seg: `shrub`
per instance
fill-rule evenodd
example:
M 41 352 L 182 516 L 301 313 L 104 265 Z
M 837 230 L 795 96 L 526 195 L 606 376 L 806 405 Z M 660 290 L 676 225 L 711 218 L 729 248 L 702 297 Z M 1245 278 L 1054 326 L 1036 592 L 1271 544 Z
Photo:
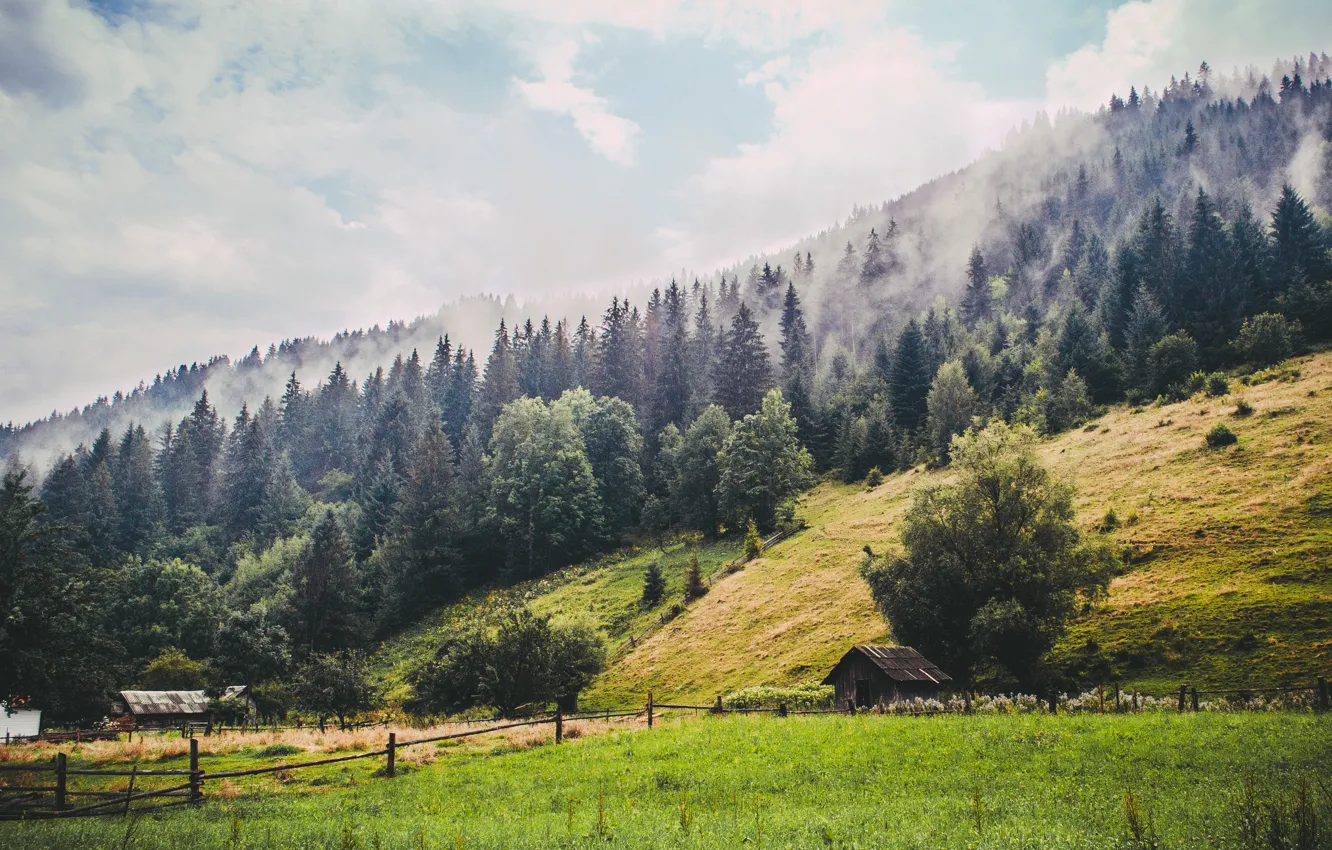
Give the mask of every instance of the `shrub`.
M 1113 508 L 1108 510 L 1102 519 L 1098 529 L 1102 533 L 1109 533 L 1119 526 L 1119 522 L 1118 518 Z
M 434 658 L 412 671 L 409 678 L 416 695 L 407 708 L 420 713 L 451 713 L 482 705 L 492 706 L 507 715 L 524 705 L 564 701 L 576 696 L 605 667 L 605 649 L 595 631 L 585 625 L 552 623 L 548 615 L 536 615 L 524 606 L 477 614 L 448 626 Z
M 806 710 L 832 707 L 835 693 L 834 687 L 820 684 L 807 684 L 790 687 L 751 686 L 721 695 L 724 708 L 739 709 L 776 708 L 783 704 L 793 710 Z
M 1210 397 L 1220 397 L 1229 394 L 1229 383 L 1227 377 L 1222 372 L 1214 372 L 1204 377 L 1203 386 L 1203 391 Z
M 1233 416 L 1240 417 L 1247 417 L 1253 413 L 1254 409 L 1250 402 L 1243 398 L 1239 398 L 1235 400 L 1236 408 Z
M 1237 437 L 1224 423 L 1216 423 L 1206 436 L 1206 441 L 1209 447 L 1218 448 L 1237 443 Z
M 745 554 L 746 560 L 753 560 L 761 556 L 763 551 L 761 538 L 760 538 L 754 521 L 750 519 L 746 527 L 745 538 Z
M 884 480 L 884 476 L 878 466 L 874 466 L 867 475 L 865 482 L 867 489 L 874 489 L 880 486 Z
M 1190 376 L 1196 371 L 1199 357 L 1196 342 L 1186 333 L 1181 331 L 1164 337 L 1152 346 L 1148 354 L 1148 368 L 1150 375 L 1152 393 L 1174 399 L 1183 398 L 1190 394 L 1187 389 Z
M 1287 320 L 1284 316 L 1273 313 L 1264 313 L 1246 319 L 1234 344 L 1241 357 L 1256 367 L 1269 367 L 1286 359 L 1294 353 L 1300 332 L 1299 323 Z

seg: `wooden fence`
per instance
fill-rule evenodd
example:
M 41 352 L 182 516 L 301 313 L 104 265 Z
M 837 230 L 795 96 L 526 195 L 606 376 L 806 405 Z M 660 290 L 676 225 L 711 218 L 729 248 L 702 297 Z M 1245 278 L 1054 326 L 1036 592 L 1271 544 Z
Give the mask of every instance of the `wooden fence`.
M 253 768 L 209 772 L 201 767 L 198 738 L 189 739 L 189 767 L 185 769 L 144 770 L 135 766 L 128 770 L 77 769 L 69 767 L 67 754 L 58 752 L 49 763 L 0 764 L 0 772 L 26 777 L 51 777 L 51 784 L 0 785 L 0 820 L 29 820 L 87 816 L 118 815 L 152 811 L 204 801 L 207 783 L 304 769 L 371 758 L 385 758 L 384 777 L 395 776 L 397 751 L 403 748 L 466 738 L 522 727 L 553 725 L 555 744 L 563 743 L 565 721 L 586 719 L 610 719 L 642 715 L 643 709 L 603 710 L 566 715 L 559 712 L 549 716 L 490 725 L 486 727 L 398 742 L 396 732 L 388 732 L 385 748 L 346 755 Z M 124 791 L 80 790 L 70 787 L 70 779 L 78 777 L 120 778 L 129 780 Z M 147 789 L 134 787 L 139 779 L 159 779 L 165 777 L 181 780 L 164 788 Z M 93 802 L 78 804 L 76 798 L 92 798 Z M 153 801 L 147 806 L 139 805 L 144 801 Z
M 135 766 L 128 770 L 70 769 L 67 754 L 59 753 L 48 763 L 0 764 L 0 772 L 25 776 L 53 775 L 54 784 L 0 785 L 0 820 L 25 820 L 138 813 L 203 802 L 207 783 L 311 768 L 371 758 L 384 758 L 383 777 L 394 778 L 398 749 L 466 738 L 522 727 L 552 725 L 554 744 L 562 743 L 566 721 L 645 717 L 647 729 L 652 729 L 660 711 L 691 711 L 718 716 L 728 714 L 767 714 L 778 717 L 854 713 L 855 708 L 793 709 L 783 702 L 775 707 L 727 707 L 720 695 L 712 705 L 656 702 L 650 692 L 644 709 L 604 709 L 565 715 L 558 711 L 552 715 L 492 724 L 485 727 L 398 742 L 395 732 L 388 732 L 385 748 L 365 752 L 253 768 L 210 772 L 202 769 L 197 737 L 189 739 L 189 765 L 187 769 L 142 770 Z M 1222 689 L 1199 689 L 1185 685 L 1170 694 L 1179 712 L 1199 711 L 1202 696 L 1250 697 L 1260 694 L 1312 693 L 1316 710 L 1328 711 L 1330 698 L 1328 681 L 1320 676 L 1314 685 L 1276 688 Z M 125 791 L 71 789 L 70 777 L 124 778 L 128 780 Z M 1135 691 L 1124 694 L 1114 685 L 1109 712 L 1141 711 L 1143 695 Z M 973 710 L 970 695 L 956 708 L 895 711 L 877 707 L 880 712 L 897 716 L 963 714 Z M 181 780 L 162 788 L 135 790 L 140 778 Z M 1097 687 L 1097 705 L 1072 710 L 1107 712 L 1107 688 Z M 1059 710 L 1058 699 L 1051 697 L 1046 704 L 1051 712 Z M 79 805 L 76 797 L 94 800 Z M 150 806 L 136 805 L 151 800 Z

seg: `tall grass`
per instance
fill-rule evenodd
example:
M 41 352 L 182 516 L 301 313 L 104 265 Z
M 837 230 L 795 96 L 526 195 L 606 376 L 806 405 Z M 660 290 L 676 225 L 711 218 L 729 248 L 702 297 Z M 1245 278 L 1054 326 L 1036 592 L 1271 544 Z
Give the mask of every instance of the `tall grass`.
M 279 790 L 240 788 L 239 797 L 168 815 L 139 818 L 132 839 L 135 848 L 628 848 L 1014 848 L 1199 847 L 1313 850 L 1327 846 L 1332 717 L 1306 714 L 1202 714 L 1083 716 L 1015 715 L 913 718 L 867 716 L 702 718 L 664 721 L 658 728 L 584 737 L 561 746 L 539 746 L 498 755 L 447 751 L 432 764 L 390 779 L 375 779 L 358 761 L 288 783 Z M 122 819 L 0 825 L 0 849 L 121 848 L 127 833 Z

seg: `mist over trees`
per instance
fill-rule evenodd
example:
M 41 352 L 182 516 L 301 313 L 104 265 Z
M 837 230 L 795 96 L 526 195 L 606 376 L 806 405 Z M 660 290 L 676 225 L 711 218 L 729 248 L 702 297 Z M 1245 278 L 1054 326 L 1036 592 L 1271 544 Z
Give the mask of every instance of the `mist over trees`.
M 639 297 L 616 297 L 588 316 L 499 317 L 477 351 L 457 344 L 437 317 L 318 340 L 288 341 L 242 358 L 171 369 L 154 382 L 67 415 L 0 429 L 0 453 L 6 460 L 0 533 L 0 606 L 24 618 L 0 627 L 0 662 L 8 697 L 40 696 L 53 716 L 86 717 L 111 684 L 127 685 L 171 649 L 233 677 L 259 682 L 369 645 L 473 587 L 535 577 L 647 533 L 694 531 L 710 536 L 773 529 L 790 516 L 792 500 L 820 474 L 860 482 L 868 473 L 949 461 L 955 437 L 992 416 L 1048 433 L 1078 426 L 1109 402 L 1185 395 L 1203 387 L 1210 372 L 1245 363 L 1262 367 L 1332 335 L 1332 262 L 1329 237 L 1332 61 L 1314 55 L 1280 63 L 1271 78 L 1252 70 L 1220 78 L 1205 66 L 1157 91 L 1134 89 L 1093 115 L 1062 114 L 1016 131 L 1004 149 L 889 204 L 856 208 L 847 222 L 801 242 L 783 257 L 761 257 L 710 276 L 681 275 Z M 77 648 L 50 637 L 71 630 L 82 636 Z M 48 654 L 69 652 L 68 676 Z

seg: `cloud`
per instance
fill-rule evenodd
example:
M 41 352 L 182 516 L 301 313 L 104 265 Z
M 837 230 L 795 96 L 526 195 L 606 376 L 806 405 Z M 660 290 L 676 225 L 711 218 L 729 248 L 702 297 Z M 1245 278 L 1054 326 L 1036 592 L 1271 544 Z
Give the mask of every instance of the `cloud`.
M 689 219 L 658 231 L 668 251 L 679 263 L 702 257 L 721 264 L 736 258 L 738 245 L 753 251 L 772 249 L 814 232 L 845 215 L 853 202 L 875 203 L 899 195 L 942 173 L 963 166 L 988 147 L 997 145 L 1011 126 L 1035 110 L 1035 102 L 989 101 L 979 85 L 950 78 L 951 50 L 928 46 L 908 31 L 881 27 L 852 33 L 806 53 L 779 56 L 746 76 L 747 82 L 763 86 L 775 113 L 775 130 L 765 143 L 742 146 L 736 154 L 715 158 L 688 184 Z
M 575 61 L 580 45 L 571 39 L 546 47 L 540 51 L 538 62 L 541 79 L 534 81 L 515 80 L 515 85 L 520 94 L 535 108 L 559 114 L 567 114 L 573 121 L 575 128 L 594 151 L 616 164 L 633 165 L 635 148 L 641 129 L 636 122 L 613 114 L 606 99 L 597 95 L 590 89 L 578 86 L 573 82 Z
M 1314 3 L 1299 9 L 1279 10 L 1270 4 L 1245 0 L 1135 0 L 1107 12 L 1105 37 L 1099 44 L 1088 44 L 1053 65 L 1047 73 L 1047 101 L 1053 106 L 1073 106 L 1091 111 L 1107 101 L 1112 91 L 1126 97 L 1130 86 L 1159 88 L 1170 76 L 1195 71 L 1203 60 L 1217 71 L 1226 73 L 1255 64 L 1262 70 L 1277 57 L 1326 48 L 1326 44 L 1309 42 L 1332 30 L 1332 4 Z

